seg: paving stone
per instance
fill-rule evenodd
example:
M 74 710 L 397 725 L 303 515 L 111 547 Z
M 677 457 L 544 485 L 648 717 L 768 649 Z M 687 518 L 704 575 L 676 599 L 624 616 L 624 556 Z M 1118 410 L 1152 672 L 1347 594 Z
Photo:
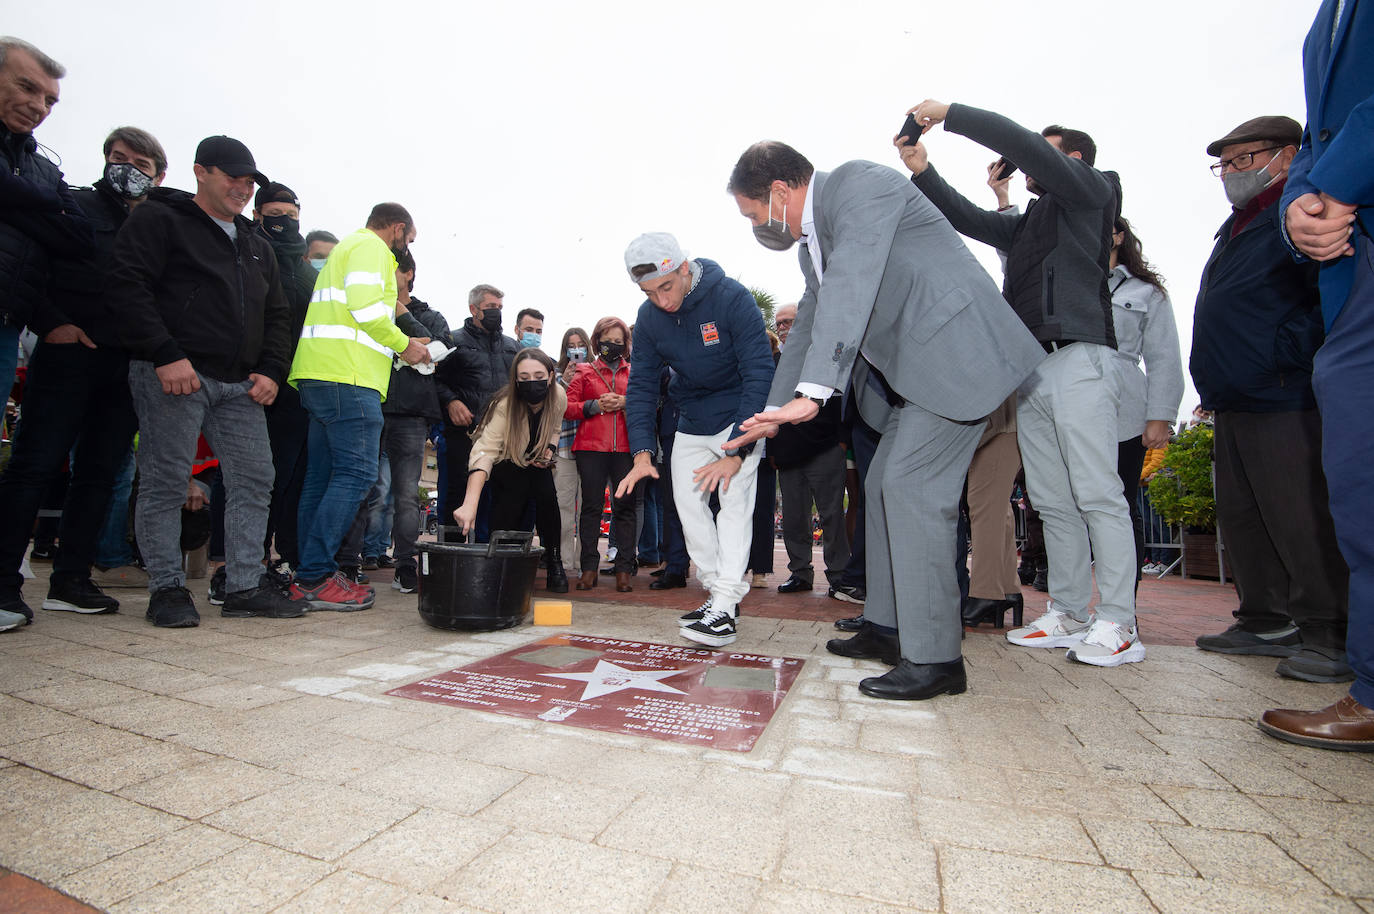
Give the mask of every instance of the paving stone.
M 939 909 L 940 897 L 936 856 L 934 846 L 921 839 L 916 828 L 907 823 L 849 819 L 832 827 L 813 825 L 812 829 L 788 833 L 777 875 L 784 884 L 863 898 L 867 900 L 931 910 Z
M 1270 887 L 1265 880 L 1226 881 L 1140 873 L 1135 878 L 1162 914 L 1233 914 L 1237 912 L 1257 912 L 1300 911 L 1304 914 L 1358 914 L 1359 908 L 1353 902 L 1314 890 L 1300 891 Z
M 953 914 L 995 912 L 1049 914 L 1098 914 L 1109 911 L 1115 914 L 1151 914 L 1155 910 L 1128 873 L 1104 867 L 1061 862 L 952 846 L 942 848 L 939 853 L 944 911 Z
M 316 914 L 326 911 L 336 914 L 372 914 L 386 910 L 405 896 L 404 889 L 357 873 L 339 871 L 331 874 L 274 910 L 274 914 Z
M 722 852 L 710 855 L 713 866 L 745 876 L 764 877 L 777 864 L 783 833 L 782 821 L 776 814 L 776 804 L 764 803 L 731 806 L 728 815 L 722 815 L 722 808 L 711 804 L 683 804 L 677 797 L 641 797 L 619 814 L 598 836 L 597 844 L 692 863 L 701 863 L 704 849 L 717 848 Z
M 385 797 L 414 806 L 436 807 L 468 816 L 487 806 L 522 780 L 526 774 L 492 766 L 422 753 L 412 752 L 395 761 L 365 773 L 347 782 L 347 786 L 369 795 Z
M 1272 835 L 1293 835 L 1292 829 L 1243 794 L 1236 791 L 1205 790 L 1190 788 L 1159 786 L 1153 790 L 1189 824 L 1202 827 L 1266 833 Z
M 781 768 L 785 772 L 812 777 L 859 783 L 869 786 L 903 790 L 914 790 L 917 784 L 916 771 L 913 759 L 862 751 L 803 745 L 791 747 L 785 754 Z
M 634 794 L 538 775 L 529 775 L 483 810 L 476 819 L 508 827 L 557 834 L 583 841 L 595 840 L 611 821 L 633 801 Z
M 1374 860 L 1340 841 L 1330 839 L 1275 836 L 1274 841 L 1297 861 L 1308 868 L 1313 874 L 1334 891 L 1344 895 L 1374 899 Z
M 661 914 L 700 914 L 708 911 L 714 914 L 746 913 L 754 910 L 754 903 L 763 885 L 760 880 L 722 871 L 708 866 L 704 859 L 699 867 L 680 863 L 675 865 L 646 909 Z
M 325 860 L 334 860 L 411 814 L 413 806 L 337 786 L 311 782 L 298 782 L 236 804 L 206 818 L 207 824 L 293 852 Z
M 1128 870 L 1193 876 L 1197 875 L 1196 870 L 1173 849 L 1148 822 L 1124 819 L 1116 816 L 1103 817 L 1085 815 L 1080 818 L 1096 848 L 1110 866 Z
M 906 906 L 897 906 L 862 898 L 841 895 L 828 892 L 769 883 L 762 888 L 752 914 L 903 914 L 917 909 Z
M 1256 880 L 1257 874 L 1262 874 L 1263 883 L 1272 886 L 1287 886 L 1298 891 L 1325 892 L 1324 887 L 1265 835 L 1204 828 L 1189 828 L 1181 826 L 1159 825 L 1156 830 L 1205 878 L 1245 884 Z
M 917 819 L 923 836 L 932 841 L 1014 853 L 1018 852 L 1063 861 L 1098 863 L 1103 862 L 1078 819 L 1057 813 L 932 797 L 920 797 L 915 802 Z
M 325 877 L 329 871 L 328 865 L 310 858 L 261 844 L 250 842 L 230 853 L 201 865 L 113 906 L 110 914 L 162 914 L 166 912 L 214 911 L 218 914 L 250 914 L 273 909 Z
M 474 819 L 435 809 L 421 809 L 377 835 L 345 856 L 339 863 L 349 869 L 420 892 L 427 891 L 442 883 L 479 854 L 496 843 L 510 831 L 503 823 Z
M 644 900 L 655 896 L 670 872 L 671 862 L 642 852 L 650 848 L 637 848 L 638 853 L 583 843 L 557 836 L 523 833 L 508 836 L 487 850 L 438 888 L 440 895 L 481 908 L 513 914 L 546 914 L 550 898 L 557 898 L 559 912 L 588 912 L 594 914 L 643 911 Z
M 278 772 L 230 759 L 216 757 L 209 761 L 177 770 L 118 790 L 121 796 L 190 819 L 199 819 L 232 805 L 296 782 L 293 778 Z
M 246 839 L 204 825 L 192 823 L 155 840 L 106 859 L 99 863 L 58 880 L 55 885 L 63 891 L 104 908 L 172 879 L 200 865 L 223 856 L 246 844 Z

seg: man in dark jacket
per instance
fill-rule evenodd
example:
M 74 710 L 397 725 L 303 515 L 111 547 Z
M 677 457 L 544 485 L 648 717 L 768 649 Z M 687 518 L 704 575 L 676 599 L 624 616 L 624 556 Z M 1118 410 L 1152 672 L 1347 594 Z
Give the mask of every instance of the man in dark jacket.
M 59 98 L 59 80 L 66 74 L 63 66 L 29 43 L 13 37 L 0 37 L 0 388 L 7 394 L 12 384 L 17 360 L 19 335 L 35 309 L 44 303 L 51 259 L 55 255 L 85 256 L 92 243 L 90 228 L 55 164 L 38 153 L 33 132 L 46 118 Z
M 724 442 L 740 433 L 739 424 L 764 408 L 775 368 L 762 316 L 751 294 L 710 259 L 686 259 L 674 236 L 654 232 L 635 239 L 625 252 L 628 275 L 648 295 L 637 314 L 626 410 L 627 430 L 634 463 L 615 493 L 623 499 L 643 477 L 659 478 L 654 466 L 659 381 L 664 363 L 674 370 L 668 391 L 679 412 L 671 459 L 674 501 L 698 579 L 711 595 L 702 606 L 680 618 L 681 634 L 689 640 L 719 648 L 736 640 L 738 605 L 750 587 L 744 576 L 750 553 L 757 470 L 762 450 L 751 445 L 725 451 Z M 714 519 L 709 505 L 711 494 L 718 491 L 720 509 Z
M 198 626 L 200 620 L 185 584 L 178 538 L 180 512 L 199 434 L 204 434 L 227 479 L 227 596 L 222 615 L 286 617 L 303 613 L 264 579 L 261 561 L 273 472 L 263 407 L 273 402 L 287 371 L 290 348 L 290 311 L 280 285 L 277 259 L 270 245 L 241 214 L 250 201 L 254 182 L 266 184 L 245 144 L 224 135 L 200 142 L 194 164 L 197 193 L 158 191 L 132 214 L 117 237 L 110 288 L 123 317 L 122 335 L 131 357 L 129 382 L 142 430 L 138 458 L 141 479 L 135 528 L 150 578 L 149 620 L 162 627 Z
M 416 541 L 420 526 L 420 510 L 417 494 L 423 463 L 428 426 L 440 419 L 441 412 L 434 370 L 428 366 L 412 366 L 397 357 L 393 365 L 393 373 L 387 399 L 382 405 L 384 420 L 382 448 L 391 466 L 391 495 L 395 509 L 392 531 L 395 567 L 393 587 L 404 593 L 413 593 L 417 586 Z M 450 334 L 448 323 L 442 314 L 411 294 L 415 280 L 416 266 L 413 256 L 408 253 L 398 259 L 397 281 L 398 301 L 407 311 L 397 321 L 408 334 L 448 343 Z M 414 321 L 418 326 L 406 328 L 404 320 Z
M 1206 148 L 1234 210 L 1221 228 L 1203 273 L 1195 309 L 1190 369 L 1204 409 L 1214 413 L 1217 517 L 1240 602 L 1228 631 L 1195 639 L 1199 647 L 1213 652 L 1284 657 L 1276 672 L 1289 678 L 1323 682 L 1348 681 L 1354 677 L 1345 659 L 1348 572 L 1337 543 L 1321 461 L 1322 424 L 1311 385 L 1312 359 L 1323 339 L 1317 263 L 1294 261 L 1280 234 L 1280 203 L 1290 167 L 1302 138 L 1302 127 L 1289 117 L 1267 116 L 1249 120 Z
M 266 409 L 267 428 L 273 456 L 274 478 L 264 552 L 269 561 L 272 541 L 276 541 L 277 554 L 294 569 L 299 563 L 297 512 L 305 473 L 309 415 L 301 405 L 298 392 L 290 385 L 280 385 L 276 399 Z M 257 190 L 253 215 L 259 231 L 268 239 L 277 258 L 281 285 L 291 313 L 289 362 L 301 333 L 319 272 L 309 262 L 307 240 L 300 235 L 300 203 L 294 192 L 284 184 L 272 182 Z
M 92 613 L 116 612 L 119 603 L 104 594 L 89 580 L 96 547 L 117 469 L 130 447 L 137 424 L 128 385 L 128 356 L 118 344 L 119 315 L 106 289 L 116 234 L 131 212 L 166 175 L 166 156 L 158 140 L 138 128 L 120 127 L 104 141 L 105 175 L 92 186 L 71 193 L 94 231 L 95 246 L 85 258 L 54 258 L 50 299 L 40 303 L 29 318 L 29 327 L 41 338 L 30 362 L 26 385 L 23 420 L 10 459 L 0 479 L 0 503 L 6 507 L 0 525 L 0 609 L 29 614 L 20 596 L 20 566 L 42 498 L 75 447 L 71 479 L 62 508 L 58 545 L 44 609 Z
M 472 442 L 470 436 L 473 426 L 479 422 L 494 393 L 508 383 L 510 367 L 521 347 L 517 341 L 501 333 L 503 292 L 492 285 L 480 284 L 469 292 L 470 318 L 450 336 L 454 350 L 437 365 L 435 374 L 438 396 L 444 410 L 444 436 L 446 444 L 446 489 L 439 516 L 446 517 L 464 500 Z M 477 541 L 485 541 L 489 534 L 487 522 L 489 498 L 485 488 L 479 505 L 476 529 Z
M 1134 623 L 1135 548 L 1128 508 L 1118 474 L 1115 423 L 1119 397 L 1111 366 L 1116 345 L 1108 280 L 1112 230 L 1121 205 L 1118 176 L 1095 169 L 1096 147 L 1089 134 L 1054 125 L 1036 134 L 999 115 L 968 106 L 926 100 L 911 111 L 924 131 L 938 123 L 995 151 L 1025 171 L 1027 189 L 1037 196 L 1022 214 L 983 210 L 955 192 L 928 163 L 925 146 L 918 137 L 898 138 L 898 149 L 917 186 L 961 233 L 1007 253 L 1003 295 L 1049 355 L 1020 388 L 1017 415 L 1018 439 L 1030 494 L 1043 517 L 1053 600 L 1045 614 L 1028 626 L 1007 632 L 1008 642 L 1029 647 L 1069 647 L 1068 658 L 1103 667 L 1144 660 L 1145 652 Z M 1101 598 L 1094 611 L 1090 609 L 1095 579 Z

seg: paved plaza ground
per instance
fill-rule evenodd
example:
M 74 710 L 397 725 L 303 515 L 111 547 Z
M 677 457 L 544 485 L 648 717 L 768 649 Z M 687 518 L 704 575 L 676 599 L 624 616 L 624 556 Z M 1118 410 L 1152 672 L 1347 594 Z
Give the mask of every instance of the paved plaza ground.
M 195 581 L 201 628 L 158 630 L 144 620 L 145 594 L 125 590 L 120 614 L 88 617 L 39 611 L 35 624 L 0 637 L 0 868 L 0 911 L 68 910 L 131 912 L 817 912 L 1374 912 L 1374 757 L 1296 747 L 1264 737 L 1253 722 L 1269 706 L 1320 707 L 1343 695 L 1343 686 L 1292 683 L 1273 674 L 1275 659 L 1208 655 L 1190 646 L 1195 634 L 1225 628 L 1234 598 L 1229 586 L 1174 578 L 1144 583 L 1139 601 L 1148 660 L 1108 670 L 1067 663 L 1062 652 L 1013 648 L 987 627 L 966 637 L 969 693 L 909 705 L 863 698 L 854 683 L 886 668 L 827 655 L 832 620 L 854 612 L 823 591 L 791 596 L 752 590 L 734 650 L 806 659 L 799 681 L 751 753 L 709 750 L 389 697 L 391 688 L 563 631 L 674 644 L 677 615 L 703 598 L 695 587 L 655 594 L 642 573 L 632 594 L 574 593 L 573 626 L 466 635 L 429 628 L 382 571 L 374 610 L 279 621 L 220 619 Z M 1029 616 L 1039 613 L 1045 596 L 1026 589 Z M 42 579 L 25 588 L 35 606 L 47 587 Z

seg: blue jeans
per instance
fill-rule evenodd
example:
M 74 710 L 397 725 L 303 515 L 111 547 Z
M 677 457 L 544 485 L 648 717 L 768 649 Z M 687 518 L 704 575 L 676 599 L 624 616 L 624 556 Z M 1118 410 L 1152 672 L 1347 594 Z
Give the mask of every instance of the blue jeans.
M 322 580 L 338 569 L 334 557 L 346 536 L 361 503 L 377 479 L 380 436 L 383 424 L 378 390 L 319 380 L 300 380 L 298 389 L 302 403 L 311 416 L 307 451 L 307 468 L 298 515 L 301 556 L 297 577 L 306 583 Z
M 638 557 L 641 564 L 657 564 L 663 561 L 661 549 L 663 518 L 662 504 L 659 498 L 657 485 L 652 481 L 643 487 L 643 520 L 638 543 Z
M 95 550 L 95 564 L 104 568 L 114 568 L 134 564 L 135 557 L 128 538 L 129 506 L 135 472 L 135 452 L 131 446 L 116 471 L 109 505 Z
M 362 552 L 363 556 L 378 557 L 387 554 L 391 544 L 395 511 L 392 496 L 392 473 L 391 464 L 387 453 L 383 451 L 379 458 L 379 473 L 368 500 L 368 519 Z
M 1369 459 L 1369 431 L 1374 409 L 1374 246 L 1368 236 L 1356 232 L 1356 274 L 1350 294 L 1314 360 L 1313 385 L 1322 419 L 1322 462 L 1330 496 L 1329 503 L 1340 549 L 1349 569 L 1349 607 L 1346 644 L 1348 662 L 1357 676 L 1349 692 L 1364 707 L 1374 707 L 1374 466 Z

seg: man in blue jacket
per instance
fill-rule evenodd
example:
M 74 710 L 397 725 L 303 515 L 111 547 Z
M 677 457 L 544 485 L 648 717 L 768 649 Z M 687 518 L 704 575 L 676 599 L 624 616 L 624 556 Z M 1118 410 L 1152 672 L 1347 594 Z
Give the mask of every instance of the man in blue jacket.
M 775 368 L 761 314 L 751 293 L 708 259 L 687 259 L 672 234 L 651 232 L 636 239 L 626 248 L 625 261 L 630 276 L 648 296 L 636 317 L 626 416 L 633 466 L 618 488 L 617 497 L 625 497 L 642 477 L 659 477 L 653 465 L 658 384 L 664 362 L 675 371 L 668 392 L 680 411 L 670 464 L 674 499 L 697 577 L 711 593 L 705 604 L 680 618 L 682 636 L 716 648 L 735 641 L 738 604 L 750 587 L 744 577 L 750 552 L 757 469 L 761 454 L 751 445 L 732 450 L 723 449 L 724 442 L 740 434 L 739 424 L 764 408 Z M 711 493 L 719 490 L 720 511 L 713 519 L 709 504 Z
M 1367 51 L 1374 43 L 1374 5 L 1368 0 L 1323 0 L 1303 48 L 1308 124 L 1282 199 L 1285 233 L 1298 255 L 1321 263 L 1319 283 L 1327 336 L 1314 361 L 1313 385 L 1323 422 L 1323 462 L 1337 538 L 1350 571 L 1347 658 L 1356 678 L 1348 696 L 1320 711 L 1269 710 L 1261 717 L 1260 728 L 1283 740 L 1325 748 L 1374 752 L 1374 465 L 1369 461 L 1370 418 L 1374 413 L 1374 249 L 1370 236 L 1374 189 L 1374 171 L 1368 166 L 1374 143 L 1374 59 Z
M 1247 121 L 1206 147 L 1233 209 L 1204 268 L 1195 309 L 1190 369 L 1204 409 L 1215 414 L 1216 511 L 1240 601 L 1233 626 L 1223 633 L 1198 637 L 1196 645 L 1207 651 L 1284 657 L 1276 672 L 1289 678 L 1320 682 L 1347 681 L 1352 677 L 1345 657 L 1347 572 L 1336 542 L 1321 465 L 1322 424 L 1311 388 L 1311 362 L 1322 336 L 1315 264 L 1294 262 L 1279 233 L 1280 200 L 1303 129 L 1296 121 L 1282 116 L 1262 116 Z

